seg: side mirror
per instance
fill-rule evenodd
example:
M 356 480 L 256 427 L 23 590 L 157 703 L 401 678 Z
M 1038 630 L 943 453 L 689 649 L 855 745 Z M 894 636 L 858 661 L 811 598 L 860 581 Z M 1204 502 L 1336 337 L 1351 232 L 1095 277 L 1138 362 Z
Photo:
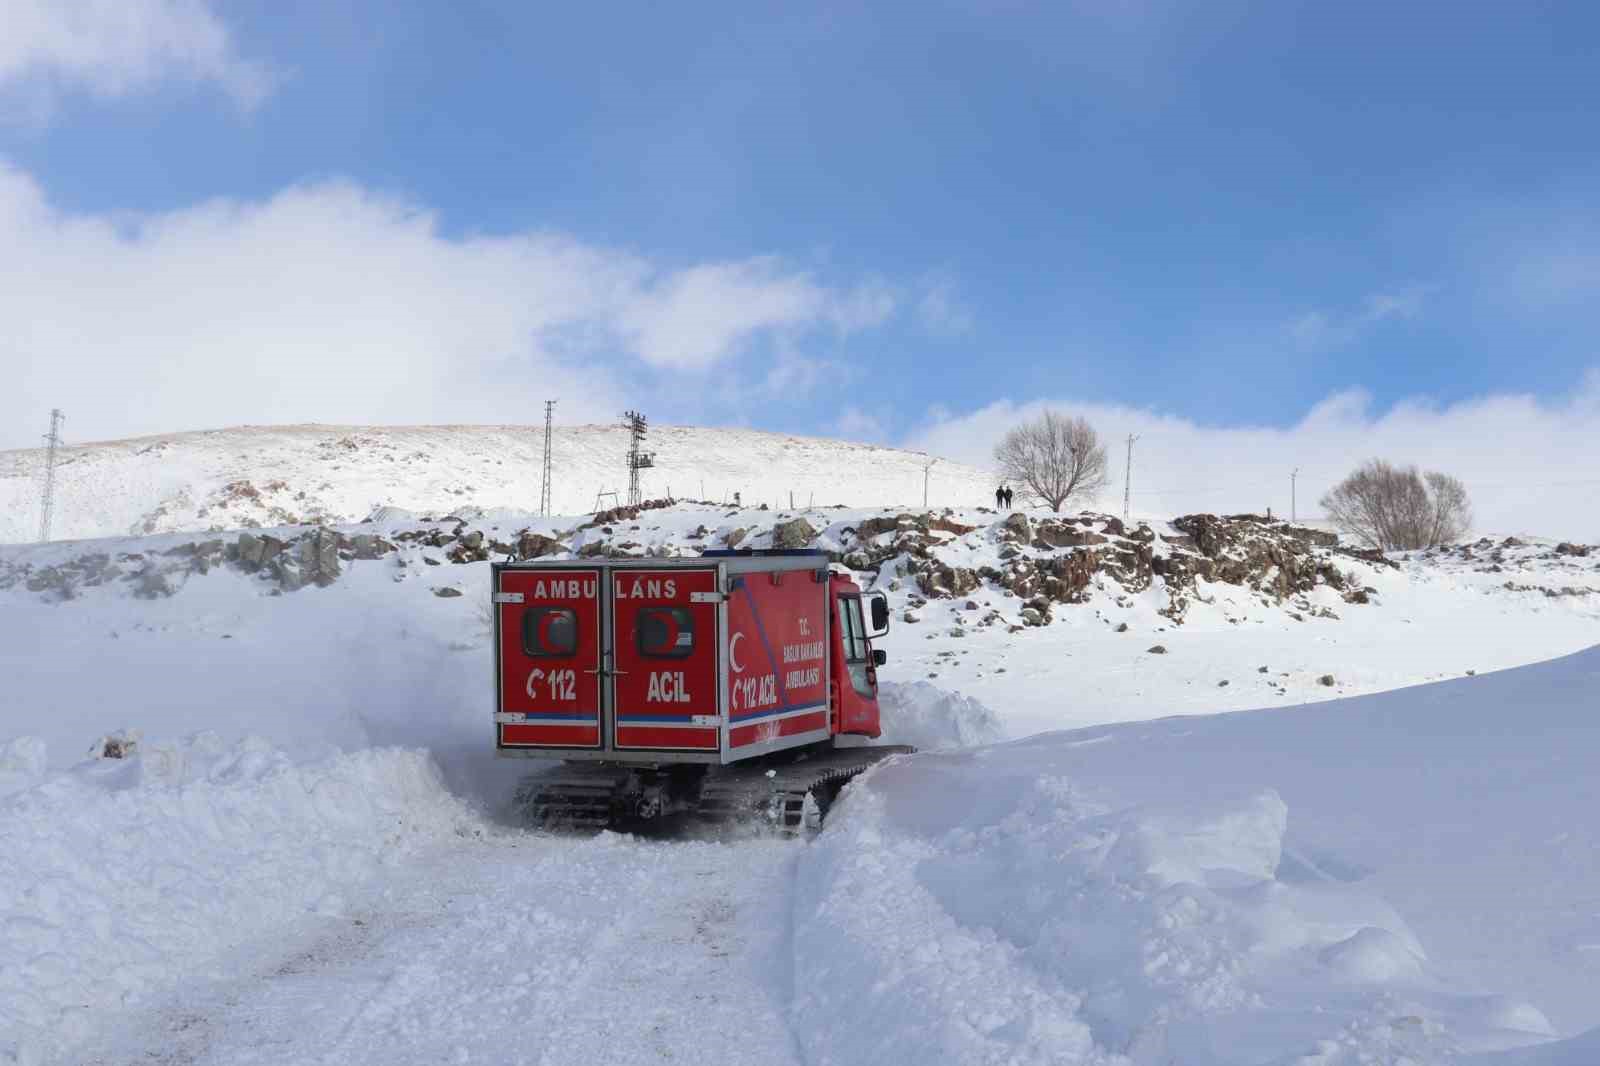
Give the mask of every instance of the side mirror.
M 870 596 L 870 637 L 876 637 L 881 636 L 888 632 L 890 621 L 890 611 L 886 595 L 882 593 L 875 593 Z
M 887 652 L 881 649 L 875 649 L 873 652 L 873 662 L 875 667 L 881 667 L 885 665 L 887 661 Z

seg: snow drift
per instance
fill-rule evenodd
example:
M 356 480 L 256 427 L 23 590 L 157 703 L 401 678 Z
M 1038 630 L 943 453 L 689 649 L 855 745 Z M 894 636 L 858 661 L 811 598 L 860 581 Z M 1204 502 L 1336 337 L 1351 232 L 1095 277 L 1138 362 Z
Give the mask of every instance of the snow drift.
M 880 683 L 879 701 L 884 743 L 909 744 L 923 750 L 966 747 L 995 743 L 1006 735 L 1000 718 L 983 703 L 959 693 L 947 691 L 925 681 L 917 681 L 906 683 L 886 681 Z
M 1600 928 L 1593 897 L 1600 880 L 1600 717 L 1600 648 L 1555 662 L 1471 679 L 1293 709 L 1160 721 L 1046 735 L 1001 746 L 896 759 L 853 784 L 800 866 L 795 915 L 796 1013 L 813 1062 L 1126 1062 L 1144 1066 L 1220 1066 L 1242 1062 L 1337 1066 L 1362 1062 L 1440 1062 L 1527 1045 L 1600 1025 Z M 1492 1062 L 1587 1062 L 1580 1052 L 1549 1044 Z M 1564 1046 L 1591 1047 L 1593 1033 Z
M 266 937 L 306 913 L 338 914 L 346 893 L 435 843 L 481 830 L 474 816 L 446 788 L 426 752 L 373 749 L 300 765 L 258 738 L 227 745 L 213 735 L 199 735 L 182 742 L 138 745 L 125 758 L 91 760 L 69 771 L 49 773 L 40 741 L 18 738 L 0 749 L 0 857 L 0 1062 L 51 1061 L 101 1025 L 103 1013 L 147 1000 L 235 945 Z

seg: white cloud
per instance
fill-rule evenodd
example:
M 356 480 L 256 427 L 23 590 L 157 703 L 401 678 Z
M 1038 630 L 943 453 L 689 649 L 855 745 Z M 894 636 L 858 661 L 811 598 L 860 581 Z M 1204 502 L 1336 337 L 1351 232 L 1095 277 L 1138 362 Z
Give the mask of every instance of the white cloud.
M 893 287 L 883 280 L 874 278 L 860 284 L 848 291 L 836 295 L 829 302 L 829 319 L 841 336 L 877 326 L 889 320 L 897 310 L 899 301 Z
M 0 163 L 0 404 L 5 447 L 32 445 L 36 424 L 53 405 L 67 408 L 77 440 L 239 423 L 330 422 L 526 421 L 537 418 L 544 397 L 561 397 L 564 419 L 608 419 L 629 402 L 663 401 L 638 382 L 732 358 L 756 338 L 772 334 L 774 387 L 802 388 L 819 370 L 793 343 L 811 330 L 836 332 L 835 309 L 855 298 L 772 258 L 663 270 L 641 256 L 590 246 L 551 233 L 446 238 L 429 212 L 342 181 L 294 187 L 262 202 L 215 201 L 134 221 L 67 214 L 54 208 L 31 178 Z
M 947 276 L 935 274 L 925 282 L 922 295 L 917 304 L 917 315 L 924 328 L 935 337 L 946 339 L 956 338 L 970 332 L 973 325 L 973 314 L 957 297 L 955 280 Z
M 846 408 L 829 428 L 830 432 L 841 439 L 854 441 L 874 443 L 882 441 L 886 436 L 884 424 L 877 416 L 853 406 Z
M 878 282 L 846 291 L 833 291 L 818 284 L 808 273 L 788 271 L 776 257 L 760 257 L 742 261 L 694 266 L 656 282 L 628 308 L 620 324 L 644 360 L 660 368 L 702 370 L 737 353 L 757 333 L 774 330 L 788 332 L 809 331 L 827 322 L 843 334 L 882 323 L 893 311 L 893 298 Z
M 1289 428 L 1212 426 L 1136 408 L 1075 403 L 1068 399 L 1018 405 L 1005 400 L 968 413 L 933 419 L 904 444 L 978 465 L 990 464 L 993 445 L 1008 427 L 1048 406 L 1085 416 L 1099 429 L 1110 453 L 1111 482 L 1098 506 L 1120 513 L 1126 436 L 1134 433 L 1133 509 L 1140 514 L 1163 516 L 1200 511 L 1290 513 L 1290 473 L 1298 466 L 1298 516 L 1320 517 L 1318 498 L 1362 460 L 1380 457 L 1455 474 L 1465 481 L 1473 498 L 1479 531 L 1497 535 L 1525 534 L 1600 542 L 1600 370 L 1590 369 L 1569 395 L 1553 402 L 1516 394 L 1490 396 L 1444 406 L 1413 400 L 1379 411 L 1361 391 L 1342 392 L 1325 399 Z
M 1413 318 L 1419 314 L 1425 301 L 1435 290 L 1437 286 L 1414 284 L 1372 294 L 1356 309 L 1345 311 L 1312 310 L 1297 316 L 1287 324 L 1287 332 L 1298 347 L 1308 350 L 1325 350 L 1351 343 L 1387 320 Z
M 168 77 L 216 84 L 243 107 L 255 107 L 272 89 L 278 77 L 268 66 L 238 56 L 229 32 L 205 0 L 0 0 L 0 89 L 23 101 L 26 109 L 35 119 L 47 111 L 56 88 L 76 87 L 102 98 L 117 98 L 147 88 Z

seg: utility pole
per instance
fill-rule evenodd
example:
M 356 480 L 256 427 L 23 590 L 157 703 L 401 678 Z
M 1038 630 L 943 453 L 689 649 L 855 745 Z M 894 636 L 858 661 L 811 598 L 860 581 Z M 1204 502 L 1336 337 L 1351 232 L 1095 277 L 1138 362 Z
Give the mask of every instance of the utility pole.
M 1291 472 L 1291 524 L 1297 523 L 1297 483 L 1298 467 Z
M 924 493 L 923 504 L 925 510 L 928 506 L 929 478 L 931 469 L 939 460 L 935 457 L 930 457 L 923 466 L 924 476 Z
M 629 448 L 627 459 L 629 473 L 628 506 L 638 506 L 642 501 L 642 494 L 640 482 L 639 470 L 654 467 L 654 453 L 646 453 L 642 449 L 648 428 L 647 419 L 642 413 L 630 410 L 624 414 L 622 424 L 629 432 Z
M 52 409 L 50 431 L 44 438 L 47 447 L 42 494 L 41 521 L 39 539 L 40 543 L 49 541 L 53 509 L 54 483 L 58 452 L 61 445 L 60 428 L 65 416 L 60 409 Z
M 1131 486 L 1131 460 L 1133 444 L 1140 438 L 1136 435 L 1131 434 L 1126 438 L 1127 454 L 1125 473 L 1124 512 L 1123 519 L 1125 523 L 1130 520 Z
M 540 514 L 548 517 L 552 508 L 552 433 L 553 409 L 558 400 L 545 400 L 545 411 Z

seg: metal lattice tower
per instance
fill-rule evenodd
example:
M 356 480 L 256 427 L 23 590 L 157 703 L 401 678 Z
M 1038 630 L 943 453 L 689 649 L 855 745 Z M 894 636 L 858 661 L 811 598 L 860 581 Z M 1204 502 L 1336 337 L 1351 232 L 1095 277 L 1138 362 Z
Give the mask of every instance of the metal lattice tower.
M 60 433 L 60 429 L 65 417 L 61 409 L 52 409 L 50 431 L 44 438 L 47 448 L 44 472 L 39 542 L 49 541 L 53 510 L 54 482 L 58 451 L 62 444 Z
M 545 406 L 540 514 L 546 516 L 550 514 L 552 507 L 552 433 L 553 409 L 558 400 L 546 400 Z
M 642 501 L 642 495 L 639 470 L 654 467 L 654 454 L 643 452 L 643 444 L 648 430 L 647 417 L 637 411 L 627 411 L 623 417 L 623 427 L 629 430 L 630 439 L 627 461 L 629 473 L 628 506 L 638 506 Z

